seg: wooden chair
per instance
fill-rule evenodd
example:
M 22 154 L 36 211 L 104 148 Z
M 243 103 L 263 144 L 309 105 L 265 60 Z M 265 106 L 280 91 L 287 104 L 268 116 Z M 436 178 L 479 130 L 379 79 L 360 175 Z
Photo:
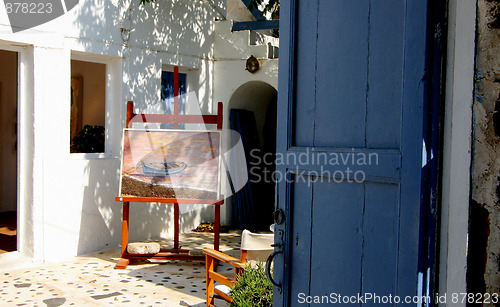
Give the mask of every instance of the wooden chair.
M 242 270 L 253 261 L 266 261 L 267 257 L 273 252 L 274 248 L 271 246 L 274 242 L 274 234 L 259 234 L 253 233 L 247 230 L 243 230 L 241 238 L 241 247 L 240 260 L 216 250 L 207 248 L 203 249 L 206 259 L 206 289 L 207 307 L 215 306 L 215 298 L 223 299 L 228 302 L 233 301 L 229 294 L 230 287 L 234 285 L 237 276 L 242 273 Z M 218 260 L 231 265 L 234 267 L 234 275 L 233 279 L 216 272 Z M 219 282 L 219 286 L 214 284 Z

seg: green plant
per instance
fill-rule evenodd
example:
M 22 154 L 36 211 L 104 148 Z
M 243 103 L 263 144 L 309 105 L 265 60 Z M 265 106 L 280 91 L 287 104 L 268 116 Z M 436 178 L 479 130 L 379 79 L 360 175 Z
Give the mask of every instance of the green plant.
M 263 307 L 272 306 L 273 294 L 273 286 L 266 276 L 264 266 L 260 261 L 255 267 L 249 266 L 245 268 L 243 272 L 238 278 L 231 290 L 231 297 L 234 299 L 230 306 L 245 307 L 252 307 L 256 306 Z
M 251 0 L 251 1 L 248 7 L 250 10 L 250 12 L 253 8 L 257 8 L 262 7 L 261 16 L 265 16 L 264 15 L 269 12 L 272 14 L 274 20 L 279 18 L 279 11 L 280 5 L 279 0 Z M 148 3 L 155 2 L 155 0 L 140 0 L 140 4 L 144 5 L 144 4 Z
M 251 12 L 253 8 L 257 8 L 262 7 L 261 16 L 263 16 L 267 13 L 270 12 L 272 15 L 274 20 L 279 18 L 279 14 L 280 4 L 279 0 L 251 0 L 251 1 L 248 7 Z
M 72 153 L 85 153 L 104 152 L 105 128 L 102 126 L 97 126 L 85 125 L 83 129 L 79 132 L 78 136 L 75 136 L 72 140 L 71 147 L 70 149 Z

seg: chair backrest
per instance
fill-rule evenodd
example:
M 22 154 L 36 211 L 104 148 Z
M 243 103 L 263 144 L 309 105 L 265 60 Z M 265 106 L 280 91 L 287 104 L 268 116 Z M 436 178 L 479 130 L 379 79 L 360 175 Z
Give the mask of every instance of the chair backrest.
M 247 230 L 243 230 L 241 238 L 241 256 L 240 260 L 243 262 L 247 260 L 260 261 L 266 261 L 267 257 L 274 251 L 274 247 L 270 246 L 274 243 L 274 234 L 261 234 L 253 233 Z

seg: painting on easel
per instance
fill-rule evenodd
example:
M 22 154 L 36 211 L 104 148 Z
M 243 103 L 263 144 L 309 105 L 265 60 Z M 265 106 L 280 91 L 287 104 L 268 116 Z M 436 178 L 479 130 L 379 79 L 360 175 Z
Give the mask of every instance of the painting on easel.
M 216 131 L 161 130 L 147 130 L 125 129 L 123 139 L 123 153 L 120 188 L 120 197 L 172 198 L 181 199 L 218 199 L 219 195 L 220 132 Z

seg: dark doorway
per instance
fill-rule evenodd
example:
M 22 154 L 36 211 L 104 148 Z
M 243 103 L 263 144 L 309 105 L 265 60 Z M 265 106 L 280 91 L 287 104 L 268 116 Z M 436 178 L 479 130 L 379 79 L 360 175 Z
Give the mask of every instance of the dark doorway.
M 269 230 L 269 226 L 273 223 L 273 212 L 275 204 L 275 183 L 273 179 L 275 168 L 277 107 L 277 92 L 275 88 L 265 82 L 257 81 L 251 81 L 239 87 L 233 94 L 229 102 L 230 113 L 229 118 L 231 129 L 239 133 L 245 152 L 248 176 L 248 183 L 233 195 L 231 200 L 233 212 L 232 217 L 232 226 L 239 229 L 262 230 Z M 236 163 L 234 160 L 229 163 Z
M 0 135 L 2 136 L 0 140 L 0 167 L 2 171 L 0 173 L 0 253 L 10 252 L 17 250 L 17 184 L 18 180 L 17 171 L 17 104 L 18 86 L 17 82 L 18 62 L 18 54 L 15 52 L 0 50 L 0 83 Z

